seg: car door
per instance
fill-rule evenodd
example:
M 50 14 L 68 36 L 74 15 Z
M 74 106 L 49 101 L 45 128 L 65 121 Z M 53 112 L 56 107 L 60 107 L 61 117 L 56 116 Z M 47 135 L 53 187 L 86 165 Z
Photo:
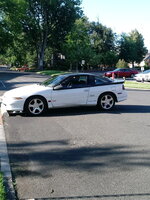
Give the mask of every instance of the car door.
M 118 78 L 119 77 L 124 77 L 125 75 L 125 70 L 124 69 L 120 69 L 119 74 Z
M 71 76 L 62 82 L 61 85 L 62 86 L 60 89 L 56 87 L 56 89 L 54 88 L 52 92 L 52 103 L 53 107 L 68 107 L 73 106 L 84 105 L 87 103 L 87 99 L 89 94 L 88 77 L 88 75 L 74 75 L 76 76 Z
M 133 72 L 129 69 L 124 69 L 124 76 L 126 77 L 130 77 L 132 73 Z

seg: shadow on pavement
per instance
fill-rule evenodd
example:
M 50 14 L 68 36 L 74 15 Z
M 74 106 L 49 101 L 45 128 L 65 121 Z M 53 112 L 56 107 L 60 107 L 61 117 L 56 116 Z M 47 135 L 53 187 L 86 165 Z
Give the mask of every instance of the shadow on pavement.
M 37 198 L 34 200 L 70 200 L 74 199 L 76 200 L 80 199 L 78 200 L 82 199 L 86 200 L 87 199 L 97 199 L 108 198 L 106 199 L 111 198 L 118 198 L 120 199 L 122 197 L 142 197 L 147 196 L 149 198 L 148 196 L 150 196 L 150 193 L 137 193 L 133 194 L 115 194 L 105 195 L 101 195 L 85 196 L 72 196 L 62 197 L 58 197 L 42 198 Z M 20 200 L 24 200 L 26 199 L 22 199 Z
M 106 173 L 110 171 L 125 171 L 134 170 L 137 168 L 146 167 L 150 167 L 150 152 L 145 150 L 141 146 L 121 145 L 106 145 L 102 146 L 98 145 L 82 146 L 74 144 L 70 141 L 66 140 L 60 140 L 56 141 L 49 141 L 30 143 L 31 142 L 8 143 L 8 147 L 10 160 L 13 171 L 15 177 L 24 176 L 37 177 L 35 176 L 46 177 L 51 177 L 54 171 L 62 169 L 68 169 L 72 171 L 86 171 L 93 174 Z M 30 165 L 31 161 L 32 163 L 32 168 Z M 33 166 L 36 166 L 35 169 Z M 44 148 L 41 147 L 44 146 Z

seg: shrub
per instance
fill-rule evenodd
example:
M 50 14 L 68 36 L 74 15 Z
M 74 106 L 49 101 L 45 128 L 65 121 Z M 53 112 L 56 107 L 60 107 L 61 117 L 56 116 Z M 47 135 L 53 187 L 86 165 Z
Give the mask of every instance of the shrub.
M 128 65 L 123 59 L 119 59 L 119 60 L 116 65 L 117 68 L 127 68 L 128 66 Z
M 5 188 L 4 185 L 3 180 L 3 176 L 1 172 L 0 175 L 0 200 L 5 200 L 6 198 Z

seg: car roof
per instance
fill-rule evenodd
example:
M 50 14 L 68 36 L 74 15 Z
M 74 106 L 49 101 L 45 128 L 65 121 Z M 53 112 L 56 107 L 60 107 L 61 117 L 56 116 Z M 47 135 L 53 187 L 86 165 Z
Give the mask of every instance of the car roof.
M 66 76 L 70 76 L 83 75 L 87 75 L 98 76 L 100 76 L 92 73 L 87 73 L 81 72 L 83 73 L 78 72 L 80 73 L 70 73 L 62 74 L 62 75 Z
M 114 70 L 119 69 L 117 70 L 124 69 L 132 69 L 130 68 L 117 68 Z

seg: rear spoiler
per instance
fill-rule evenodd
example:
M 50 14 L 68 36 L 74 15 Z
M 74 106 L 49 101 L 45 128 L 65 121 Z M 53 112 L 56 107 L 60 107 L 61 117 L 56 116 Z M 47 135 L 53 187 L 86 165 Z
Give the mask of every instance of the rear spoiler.
M 115 80 L 111 83 L 114 84 L 122 84 L 126 81 L 122 80 Z

